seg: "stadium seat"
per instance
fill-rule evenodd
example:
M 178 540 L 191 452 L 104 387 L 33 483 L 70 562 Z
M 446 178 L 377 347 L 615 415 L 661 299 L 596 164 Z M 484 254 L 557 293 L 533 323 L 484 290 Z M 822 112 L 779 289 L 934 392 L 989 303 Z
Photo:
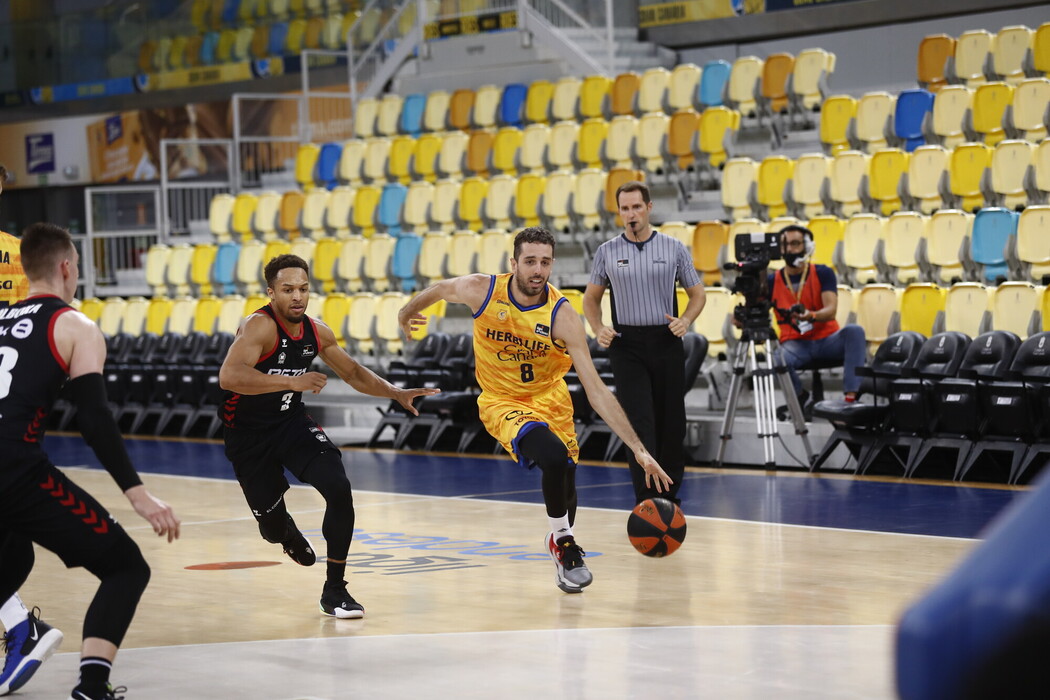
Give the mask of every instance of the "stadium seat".
M 254 221 L 254 215 L 259 201 L 256 195 L 248 192 L 242 192 L 235 197 L 231 218 L 230 228 L 233 235 L 239 240 L 243 241 L 255 236 Z
M 957 38 L 953 57 L 949 63 L 949 78 L 952 82 L 960 83 L 969 87 L 975 87 L 986 82 L 984 70 L 987 59 L 992 46 L 993 37 L 988 31 L 981 29 L 965 31 Z
M 619 116 L 633 116 L 635 112 L 635 103 L 641 80 L 641 76 L 633 72 L 625 72 L 616 76 L 611 83 L 609 95 L 609 113 L 610 119 Z
M 943 324 L 946 289 L 932 283 L 914 283 L 908 285 L 904 290 L 901 297 L 900 330 L 917 332 L 928 338 L 933 336 L 938 326 Z
M 573 195 L 570 201 L 570 216 L 573 222 L 574 232 L 578 238 L 598 231 L 600 227 L 608 174 L 598 168 L 586 168 L 577 173 Z
M 918 48 L 917 69 L 917 77 L 920 87 L 935 93 L 949 83 L 946 74 L 946 64 L 949 58 L 954 54 L 955 46 L 955 39 L 945 34 L 934 34 L 925 36 L 921 41 Z
M 198 296 L 205 296 L 213 293 L 213 287 L 212 272 L 217 254 L 217 245 L 209 243 L 195 244 L 192 248 L 189 277 L 193 292 Z
M 899 324 L 900 301 L 902 290 L 887 284 L 867 284 L 860 289 L 855 309 L 856 323 L 864 329 L 867 342 L 869 355 L 874 355 L 878 348 L 892 333 L 894 326 Z
M 375 129 L 378 136 L 392 137 L 398 134 L 398 130 L 404 98 L 394 93 L 386 93 L 380 100 L 378 107 Z
M 505 126 L 497 131 L 492 140 L 490 155 L 491 166 L 485 168 L 486 171 L 491 169 L 494 174 L 501 173 L 513 175 L 517 173 L 517 160 L 523 137 L 523 130 L 512 126 Z
M 402 229 L 402 217 L 404 205 L 408 190 L 405 186 L 399 183 L 389 183 L 383 186 L 376 210 L 376 222 L 381 230 L 394 237 L 400 236 Z
M 390 149 L 386 165 L 385 179 L 390 182 L 396 182 L 406 186 L 411 179 L 411 162 L 416 150 L 416 139 L 407 135 L 397 135 L 390 141 Z
M 443 144 L 442 136 L 430 133 L 423 133 L 415 141 L 415 147 L 409 163 L 409 173 L 412 180 L 423 180 L 433 183 L 437 178 L 437 163 Z
M 351 210 L 357 193 L 353 188 L 345 186 L 337 186 L 331 191 L 324 214 L 323 228 L 337 238 L 342 239 L 350 235 Z
M 545 168 L 550 171 L 572 168 L 576 166 L 575 155 L 580 135 L 580 125 L 574 121 L 558 121 L 550 129 L 547 149 L 544 154 Z
M 785 197 L 790 212 L 796 216 L 805 219 L 824 213 L 825 209 L 822 193 L 830 168 L 830 159 L 822 153 L 809 153 L 799 156 L 795 162 L 793 175 L 787 186 Z
M 168 259 L 165 274 L 165 281 L 170 295 L 174 297 L 187 295 L 191 292 L 190 281 L 190 269 L 194 253 L 193 247 L 188 244 L 176 244 L 171 247 L 171 253 Z
M 416 265 L 421 249 L 422 237 L 416 234 L 407 233 L 398 237 L 395 243 L 391 258 L 391 273 L 401 291 L 410 292 L 416 290 Z
M 437 177 L 443 177 L 462 178 L 463 170 L 467 148 L 470 138 L 468 134 L 462 131 L 455 131 L 444 134 L 435 167 Z
M 895 148 L 883 148 L 874 153 L 869 162 L 866 197 L 870 199 L 869 210 L 880 215 L 887 216 L 902 208 L 900 184 L 909 167 L 909 154 Z
M 504 86 L 499 103 L 498 125 L 516 127 L 520 129 L 523 123 L 525 100 L 527 95 L 528 87 L 521 83 L 510 83 Z
M 337 171 L 339 183 L 345 185 L 356 186 L 362 183 L 367 149 L 367 140 L 354 138 L 343 141 Z
M 480 235 L 472 231 L 464 230 L 459 230 L 452 233 L 447 261 L 447 269 L 449 277 L 456 277 L 477 272 L 477 258 L 480 246 Z
M 916 149 L 909 157 L 906 184 L 904 188 L 907 207 L 925 214 L 930 214 L 943 206 L 942 188 L 946 186 L 946 170 L 949 160 L 949 151 L 940 145 L 925 145 Z
M 476 94 L 474 90 L 464 88 L 455 90 L 450 97 L 448 115 L 448 126 L 454 129 L 465 131 L 471 128 L 472 124 L 471 120 L 475 102 Z
M 327 234 L 325 219 L 331 193 L 323 189 L 310 191 L 304 198 L 301 216 L 300 232 L 302 236 L 317 239 Z
M 701 221 L 694 227 L 691 248 L 694 267 L 701 276 L 702 283 L 707 287 L 720 283 L 722 279 L 722 270 L 719 262 L 722 251 L 728 244 L 728 234 L 729 226 L 722 221 Z
M 724 93 L 723 103 L 727 106 L 738 111 L 745 117 L 756 116 L 757 107 L 755 99 L 756 89 L 761 79 L 763 67 L 763 60 L 755 56 L 743 56 L 738 58 L 733 62 Z
M 641 117 L 638 121 L 632 156 L 636 166 L 653 174 L 662 174 L 664 170 L 664 156 L 670 120 L 664 112 L 650 112 Z
M 991 49 L 991 74 L 997 80 L 1001 80 L 1013 85 L 1017 85 L 1025 79 L 1024 61 L 1031 50 L 1033 45 L 1034 33 L 1029 27 L 1022 25 L 1015 25 L 1001 28 L 994 37 Z
M 611 96 L 613 80 L 603 75 L 589 75 L 584 77 L 580 88 L 578 108 L 579 116 L 581 120 L 592 118 L 605 118 Z
M 271 57 L 279 57 L 285 54 L 287 43 L 290 33 L 290 26 L 288 22 L 278 21 L 270 24 L 270 28 L 267 47 L 267 55 Z M 217 35 L 215 39 L 211 44 L 210 55 L 211 60 L 205 59 L 205 49 L 202 49 L 202 63 L 209 65 L 214 62 L 214 56 L 215 46 L 218 40 Z M 206 37 L 205 46 L 209 43 Z M 209 36 L 214 36 L 214 33 L 209 33 Z
M 958 210 L 944 209 L 936 212 L 932 215 L 927 226 L 927 243 L 920 257 L 920 264 L 926 267 L 928 281 L 940 284 L 950 284 L 964 280 L 967 275 L 968 255 L 974 215 Z
M 966 143 L 955 147 L 950 156 L 948 168 L 948 190 L 953 208 L 960 208 L 966 211 L 974 212 L 984 205 L 984 197 L 981 187 L 982 178 L 986 168 L 990 166 L 992 149 L 982 143 Z
M 821 109 L 820 125 L 819 129 L 820 139 L 826 153 L 834 156 L 837 152 L 850 149 L 848 134 L 849 127 L 856 114 L 857 102 L 854 98 L 848 95 L 837 95 L 826 98 Z
M 524 113 L 524 124 L 547 124 L 550 120 L 550 109 L 554 91 L 554 84 L 547 80 L 536 80 L 529 84 L 525 98 Z
M 787 210 L 784 197 L 785 187 L 792 180 L 795 164 L 791 159 L 781 155 L 772 155 L 763 159 L 757 168 L 756 185 L 756 194 L 757 212 L 761 218 L 768 220 L 785 214 Z
M 354 204 L 351 210 L 351 218 L 350 223 L 351 233 L 368 237 L 372 235 L 375 230 L 375 215 L 382 193 L 381 189 L 373 185 L 363 185 L 355 190 Z
M 721 203 L 731 221 L 751 216 L 754 197 L 751 190 L 756 186 L 758 171 L 758 165 L 750 158 L 733 158 L 725 163 L 722 174 L 721 193 Z
M 1008 330 L 1023 339 L 1039 331 L 1039 297 L 1041 290 L 1033 284 L 1023 281 L 1006 281 L 992 290 L 989 305 L 992 330 Z
M 335 271 L 337 289 L 347 292 L 357 292 L 363 288 L 362 272 L 366 241 L 362 236 L 349 236 L 342 240 L 342 245 L 338 252 Z
M 541 200 L 538 206 L 542 224 L 558 236 L 558 234 L 570 235 L 572 231 L 569 204 L 575 188 L 576 175 L 570 170 L 558 170 L 546 176 Z
M 664 112 L 671 78 L 671 72 L 661 66 L 657 66 L 648 69 L 642 74 L 640 79 L 633 112 L 636 116 L 641 117 L 646 114 L 658 111 Z
M 379 101 L 374 98 L 361 98 L 353 108 L 353 119 L 354 137 L 361 139 L 367 139 L 376 136 L 376 125 L 379 109 Z
M 576 121 L 578 117 L 578 109 L 582 80 L 574 76 L 567 76 L 558 80 L 554 85 L 550 106 L 550 122 L 555 123 L 565 121 Z
M 146 252 L 144 270 L 146 282 L 150 287 L 153 294 L 162 295 L 166 293 L 166 270 L 171 254 L 170 246 L 158 243 L 150 246 Z
M 829 169 L 829 193 L 831 206 L 834 212 L 843 217 L 848 217 L 865 209 L 862 197 L 862 185 L 870 170 L 870 156 L 860 151 L 840 151 L 833 157 Z
M 489 172 L 491 155 L 495 136 L 494 132 L 486 130 L 475 130 L 470 135 L 467 143 L 464 161 L 464 172 L 477 176 L 487 176 Z
M 437 181 L 434 185 L 432 204 L 428 212 L 429 224 L 431 228 L 435 228 L 450 233 L 455 227 L 455 212 L 459 202 L 461 185 L 457 180 L 443 179 Z
M 1025 188 L 1025 178 L 1034 161 L 1035 148 L 1029 141 L 1008 139 L 999 142 L 992 153 L 990 165 L 985 174 L 987 179 L 983 184 L 985 200 L 991 205 L 1020 210 L 1026 206 L 1028 197 Z
M 887 92 L 870 92 L 863 95 L 857 104 L 857 110 L 848 132 L 850 141 L 855 149 L 873 153 L 877 150 L 887 146 L 887 138 L 895 108 L 896 98 Z
M 235 199 L 233 195 L 225 193 L 213 195 L 210 202 L 208 219 L 210 230 L 217 242 L 222 242 L 230 239 L 231 233 L 230 227 L 233 207 Z
M 804 49 L 796 56 L 793 70 L 787 86 L 787 90 L 793 119 L 796 115 L 802 117 L 804 126 L 809 126 L 810 122 L 806 117 L 806 112 L 819 110 L 829 91 L 828 86 L 830 75 L 835 69 L 836 55 L 819 48 Z
M 884 231 L 883 244 L 877 248 L 876 258 L 880 265 L 884 267 L 886 280 L 893 285 L 901 286 L 920 281 L 920 270 L 917 257 L 919 249 L 926 235 L 927 218 L 915 212 L 896 212 L 887 220 Z
M 788 82 L 794 70 L 795 58 L 792 54 L 780 52 L 768 55 L 763 64 L 759 86 L 757 106 L 760 117 L 764 116 L 771 117 L 786 111 L 789 103 Z
M 999 208 L 986 208 L 977 212 L 973 224 L 970 248 L 970 255 L 976 267 L 978 281 L 988 284 L 995 284 L 1001 280 L 1011 279 L 1011 272 L 1006 253 L 1007 247 L 1015 244 L 1018 216 L 1017 212 Z
M 400 113 L 399 132 L 405 134 L 415 137 L 419 136 L 423 129 L 423 117 L 427 102 L 427 95 L 422 93 L 416 93 L 405 96 Z
M 413 183 L 408 187 L 401 216 L 402 228 L 419 235 L 426 231 L 430 224 L 429 214 L 434 202 L 434 187 L 430 182 L 420 181 Z
M 1003 125 L 1003 115 L 1012 102 L 1014 87 L 1002 82 L 992 82 L 980 85 L 975 91 L 970 116 L 964 120 L 964 130 L 971 141 L 983 140 L 987 145 L 993 146 L 1006 137 Z
M 732 68 L 731 64 L 723 60 L 713 60 L 704 65 L 697 91 L 696 105 L 699 111 L 709 107 L 723 106 L 724 91 L 729 79 Z
M 832 215 L 819 215 L 810 219 L 807 226 L 814 235 L 815 250 L 812 262 L 826 265 L 836 270 L 840 276 L 844 276 L 845 269 L 841 262 L 842 250 L 841 250 L 846 224 L 845 220 Z
M 983 332 L 983 328 L 990 322 L 988 318 L 989 295 L 989 289 L 982 284 L 971 282 L 960 282 L 952 285 L 947 291 L 945 305 L 944 330 L 949 331 L 959 331 L 974 339 Z
M 285 239 L 293 238 L 300 235 L 301 214 L 304 203 L 304 196 L 301 191 L 286 191 L 282 196 L 277 218 L 277 233 Z
M 422 288 L 446 277 L 445 270 L 445 265 L 451 243 L 451 235 L 443 231 L 428 231 L 422 237 L 418 259 L 417 276 Z
M 498 126 L 499 110 L 502 95 L 502 91 L 497 85 L 485 85 L 478 88 L 475 93 L 471 113 L 470 123 L 473 128 L 478 129 L 494 128 Z
M 866 284 L 877 282 L 879 276 L 875 260 L 875 250 L 879 243 L 884 240 L 885 219 L 869 213 L 859 213 L 850 217 L 846 223 L 843 235 L 843 261 L 846 268 L 848 284 L 853 287 L 858 288 Z
M 453 212 L 458 224 L 463 228 L 478 230 L 482 227 L 482 208 L 488 192 L 489 183 L 487 179 L 476 177 L 470 177 L 462 181 L 458 204 Z
M 319 293 L 328 294 L 336 291 L 337 283 L 336 267 L 343 241 L 330 236 L 324 236 L 315 240 L 311 273 L 317 285 L 316 289 Z
M 942 88 L 935 96 L 929 124 L 927 140 L 935 141 L 948 148 L 952 148 L 957 145 L 966 141 L 966 134 L 964 130 L 964 125 L 972 108 L 974 94 L 972 89 L 961 85 L 949 85 Z
M 312 189 L 315 185 L 314 178 L 316 166 L 321 148 L 317 145 L 312 143 L 304 143 L 299 146 L 295 159 L 294 171 L 295 179 L 300 188 L 305 191 Z
M 377 232 L 366 241 L 362 269 L 362 278 L 366 287 L 372 292 L 384 292 L 390 288 L 390 265 L 396 243 L 395 238 L 384 233 Z
M 1017 225 L 1016 247 L 1015 256 L 1019 267 L 1020 279 L 1037 284 L 1050 284 L 1050 245 L 1047 245 L 1047 233 L 1050 229 L 1050 205 L 1034 205 L 1028 207 L 1020 214 Z M 1050 323 L 1050 319 L 1044 319 L 1044 325 Z
M 423 130 L 429 132 L 443 132 L 450 127 L 449 118 L 451 95 L 445 90 L 433 90 L 427 93 L 422 122 Z
M 665 111 L 672 116 L 681 109 L 693 109 L 696 105 L 696 98 L 702 73 L 701 68 L 693 63 L 678 63 L 671 72 L 664 104 Z
M 933 93 L 921 89 L 903 91 L 898 95 L 893 120 L 893 132 L 896 140 L 906 152 L 911 152 L 925 143 L 924 125 L 932 112 L 934 97 Z
M 1025 80 L 1015 87 L 1012 102 L 1006 109 L 1003 119 L 1007 137 L 1012 138 L 1022 138 L 1033 143 L 1037 143 L 1046 137 L 1048 128 L 1047 119 L 1047 109 L 1050 104 L 1050 79 L 1040 77 Z
M 385 137 L 375 137 L 365 140 L 365 156 L 362 168 L 363 181 L 375 184 L 386 182 L 387 177 L 387 167 L 389 162 L 392 143 L 390 139 Z
M 481 211 L 482 221 L 485 228 L 507 229 L 511 228 L 511 205 L 517 189 L 517 179 L 509 175 L 502 174 L 489 178 L 487 190 Z
M 540 206 L 540 200 L 546 188 L 546 176 L 532 173 L 527 173 L 518 178 L 514 198 L 512 204 L 512 218 L 517 225 L 525 227 L 539 225 L 541 213 Z
M 580 168 L 600 168 L 602 164 L 602 155 L 609 130 L 609 123 L 601 118 L 591 118 L 586 120 L 580 125 L 578 142 L 575 153 L 575 158 Z
M 698 127 L 697 154 L 699 166 L 711 172 L 721 167 L 733 155 L 736 134 L 740 127 L 741 114 L 737 111 L 722 107 L 706 108 L 701 114 Z
M 514 172 L 525 173 L 543 174 L 546 170 L 545 158 L 549 147 L 551 132 L 550 126 L 541 123 L 529 124 L 522 130 L 520 145 L 517 151 L 514 167 Z
M 634 144 L 638 134 L 638 119 L 632 115 L 617 115 L 609 122 L 609 126 L 602 151 L 602 162 L 607 170 L 632 167 L 633 163 L 632 157 Z

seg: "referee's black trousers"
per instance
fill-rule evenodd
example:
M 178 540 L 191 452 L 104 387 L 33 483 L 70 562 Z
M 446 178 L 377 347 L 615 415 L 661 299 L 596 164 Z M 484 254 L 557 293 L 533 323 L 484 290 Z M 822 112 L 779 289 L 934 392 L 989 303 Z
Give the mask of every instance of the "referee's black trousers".
M 656 326 L 617 326 L 620 336 L 614 339 L 609 350 L 618 399 L 636 432 L 649 452 L 674 481 L 669 492 L 658 493 L 653 486 L 646 486 L 644 471 L 628 449 L 628 460 L 637 502 L 653 497 L 664 497 L 679 503 L 677 495 L 684 473 L 684 441 L 686 433 L 683 342 L 664 325 Z

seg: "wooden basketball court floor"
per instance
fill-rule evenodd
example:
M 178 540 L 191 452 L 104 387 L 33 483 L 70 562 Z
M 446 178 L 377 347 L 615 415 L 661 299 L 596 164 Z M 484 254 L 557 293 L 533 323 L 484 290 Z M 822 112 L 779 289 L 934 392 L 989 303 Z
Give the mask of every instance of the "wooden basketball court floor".
M 689 531 L 684 546 L 670 558 L 650 559 L 637 554 L 626 540 L 625 525 L 632 498 L 628 472 L 623 464 L 585 463 L 578 468 L 580 507 L 575 530 L 596 580 L 583 594 L 565 595 L 553 583 L 553 567 L 541 543 L 547 530 L 537 473 L 525 471 L 507 458 L 347 449 L 342 453 L 355 490 L 356 530 L 348 567 L 350 590 L 367 609 L 364 620 L 336 620 L 317 613 L 325 564 L 300 568 L 261 538 L 217 441 L 128 440 L 133 459 L 154 493 L 172 504 L 182 519 L 182 539 L 171 545 L 158 539 L 132 511 L 78 436 L 51 435 L 45 445 L 53 460 L 108 506 L 141 545 L 154 574 L 114 667 L 113 678 L 133 698 L 370 698 L 836 698 L 891 698 L 893 626 L 901 611 L 969 551 L 982 527 L 1024 491 L 999 487 L 780 472 L 689 468 L 682 490 Z M 15 698 L 66 698 L 76 679 L 80 629 L 95 580 L 81 569 L 66 570 L 55 556 L 38 548 L 37 565 L 21 595 L 66 636 L 61 650 Z M 321 555 L 323 500 L 310 487 L 292 486 L 288 506 Z

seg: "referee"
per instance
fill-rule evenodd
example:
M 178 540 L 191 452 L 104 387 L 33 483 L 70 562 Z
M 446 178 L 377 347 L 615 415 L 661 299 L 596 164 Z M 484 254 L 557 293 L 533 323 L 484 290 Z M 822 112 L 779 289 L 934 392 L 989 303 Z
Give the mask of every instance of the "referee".
M 618 399 L 645 446 L 673 480 L 670 493 L 659 493 L 645 485 L 644 472 L 632 455 L 628 457 L 637 503 L 651 497 L 663 497 L 681 503 L 677 495 L 684 473 L 685 405 L 683 336 L 702 310 L 707 298 L 686 246 L 676 239 L 653 230 L 649 221 L 652 205 L 647 185 L 633 180 L 620 186 L 615 194 L 620 216 L 624 223 L 624 234 L 602 244 L 596 251 L 592 273 L 584 295 L 584 312 L 600 346 L 609 348 Z M 601 302 L 606 288 L 612 286 L 612 327 L 603 324 Z M 675 286 L 680 281 L 689 298 L 686 309 L 679 314 Z

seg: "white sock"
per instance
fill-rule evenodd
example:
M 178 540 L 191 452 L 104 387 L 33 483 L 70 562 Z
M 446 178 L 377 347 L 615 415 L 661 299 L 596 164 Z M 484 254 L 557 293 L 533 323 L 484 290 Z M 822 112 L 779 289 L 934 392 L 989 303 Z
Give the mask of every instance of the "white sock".
M 554 534 L 554 539 L 556 543 L 560 538 L 574 536 L 568 518 L 568 513 L 559 517 L 548 517 L 551 529 Z
M 28 619 L 29 612 L 16 592 L 6 601 L 0 607 L 0 622 L 6 630 L 10 630 L 19 624 Z

